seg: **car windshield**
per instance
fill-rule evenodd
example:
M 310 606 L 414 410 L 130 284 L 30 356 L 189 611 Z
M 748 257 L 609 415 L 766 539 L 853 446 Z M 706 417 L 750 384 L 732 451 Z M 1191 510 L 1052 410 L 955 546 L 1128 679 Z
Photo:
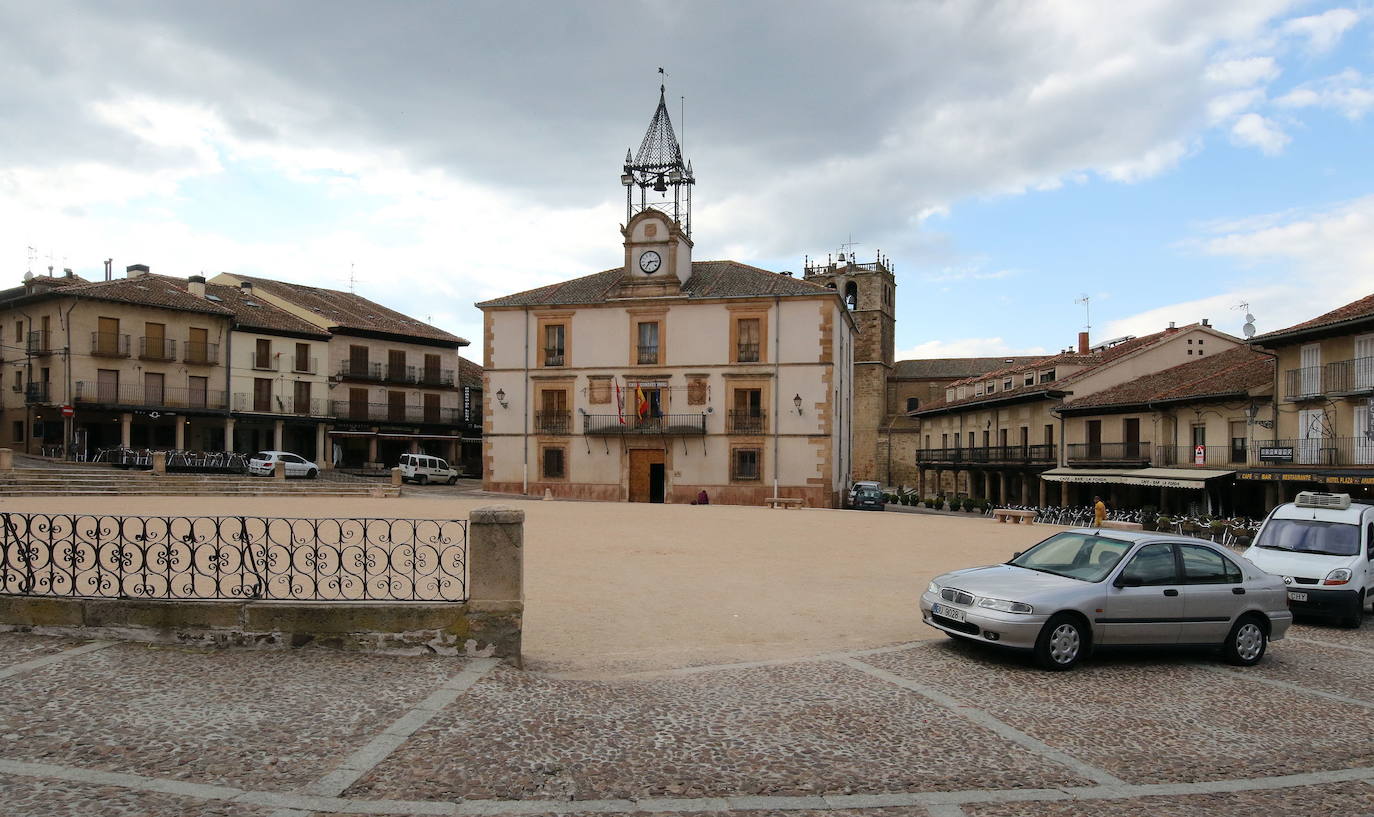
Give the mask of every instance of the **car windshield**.
M 879 490 L 868 488 L 860 489 L 857 495 L 859 498 L 866 499 L 879 499 L 883 496 Z
M 1008 564 L 1028 569 L 1090 582 L 1100 582 L 1108 575 L 1131 547 L 1129 542 L 1104 537 L 1087 533 L 1066 532 L 1051 537 L 1012 559 Z
M 253 459 L 258 460 L 272 460 L 273 456 L 267 452 L 257 452 L 253 457 Z
M 445 461 L 441 460 L 435 460 L 435 467 L 442 470 L 448 470 L 449 466 Z
M 1360 528 L 1354 524 L 1314 520 L 1270 519 L 1257 539 L 1255 545 L 1260 548 L 1296 552 L 1348 556 L 1360 553 Z

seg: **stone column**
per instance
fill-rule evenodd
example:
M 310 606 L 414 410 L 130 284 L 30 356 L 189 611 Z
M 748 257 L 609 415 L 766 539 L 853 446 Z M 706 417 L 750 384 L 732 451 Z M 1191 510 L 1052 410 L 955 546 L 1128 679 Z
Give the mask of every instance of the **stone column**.
M 409 445 L 409 452 L 413 454 L 420 453 L 420 444 L 418 439 L 412 438 Z
M 985 470 L 982 474 L 982 484 L 983 498 L 990 501 L 995 501 L 992 495 L 992 485 L 991 472 Z
M 12 449 L 6 448 L 0 448 L 0 471 L 9 471 L 13 470 L 13 454 Z
M 152 454 L 152 473 L 155 475 L 164 475 L 167 473 L 166 468 L 166 451 L 154 451 Z
M 328 438 L 326 432 L 326 425 L 322 423 L 316 424 L 316 453 L 315 460 L 322 470 L 330 470 L 333 468 L 332 456 L 332 451 L 327 448 L 328 444 Z
M 469 515 L 468 536 L 469 582 L 468 605 L 478 650 L 494 644 L 496 654 L 508 657 L 520 666 L 521 631 L 523 610 L 523 534 L 524 512 L 510 507 L 495 506 L 476 509 Z
M 924 499 L 927 495 L 925 491 L 925 470 L 922 466 L 917 468 L 918 476 L 916 492 L 919 498 Z
M 120 419 L 121 447 L 126 448 L 131 448 L 131 428 L 133 415 L 129 413 L 121 413 Z
M 1008 484 L 1007 473 L 1004 471 L 998 471 L 999 480 L 998 489 L 998 501 L 1002 504 L 1010 504 L 1010 500 L 1008 494 Z
M 185 450 L 185 435 L 187 420 L 177 416 L 174 420 L 174 434 L 175 438 L 174 447 L 177 450 Z
M 231 452 L 235 451 L 234 444 L 235 419 L 231 417 L 225 419 L 224 436 L 224 452 Z
M 1032 490 L 1032 475 L 1028 473 L 1022 473 L 1020 476 L 1021 485 L 1022 505 L 1033 505 Z
M 369 438 L 369 444 L 368 463 L 378 463 L 378 437 L 375 435 Z
M 1038 487 L 1039 507 L 1047 507 L 1048 492 L 1046 481 L 1037 477 Z
M 279 451 L 284 450 L 284 420 L 279 419 L 274 421 L 273 434 L 273 445 L 274 449 Z

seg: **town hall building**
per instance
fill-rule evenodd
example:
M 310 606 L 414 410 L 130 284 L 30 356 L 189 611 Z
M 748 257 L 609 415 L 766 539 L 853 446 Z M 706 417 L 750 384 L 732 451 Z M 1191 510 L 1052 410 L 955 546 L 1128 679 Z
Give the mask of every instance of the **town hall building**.
M 780 497 L 815 507 L 837 507 L 850 478 L 856 322 L 839 289 L 732 261 L 694 261 L 691 217 L 692 165 L 683 159 L 661 89 L 658 107 L 637 153 L 627 155 L 621 179 L 627 195 L 621 264 L 602 272 L 483 302 L 485 379 L 483 488 L 491 491 L 619 501 L 688 503 L 704 494 L 711 503 L 762 504 Z

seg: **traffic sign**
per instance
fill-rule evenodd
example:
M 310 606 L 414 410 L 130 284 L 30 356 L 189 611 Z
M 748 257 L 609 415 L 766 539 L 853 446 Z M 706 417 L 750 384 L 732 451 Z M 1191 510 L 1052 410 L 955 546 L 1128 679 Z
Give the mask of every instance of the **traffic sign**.
M 73 406 L 69 405 L 63 405 L 61 408 L 61 415 L 65 418 L 70 418 L 74 417 L 75 412 Z

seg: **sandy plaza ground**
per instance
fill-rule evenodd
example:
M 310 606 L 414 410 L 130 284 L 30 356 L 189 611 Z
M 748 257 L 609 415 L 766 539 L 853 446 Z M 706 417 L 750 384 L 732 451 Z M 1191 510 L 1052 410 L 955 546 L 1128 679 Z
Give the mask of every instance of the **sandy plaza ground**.
M 779 510 L 724 505 L 690 506 L 464 498 L 418 487 L 399 499 L 281 498 L 75 498 L 5 500 L 2 507 L 16 511 L 162 515 L 223 515 L 465 518 L 473 508 L 505 504 L 526 511 L 526 601 L 524 653 L 530 669 L 591 676 L 699 665 L 798 657 L 835 650 L 852 650 L 938 637 L 938 633 L 921 623 L 915 600 L 931 578 L 950 569 L 1004 560 L 1055 530 L 1046 526 L 1004 526 L 980 517 L 822 510 Z

